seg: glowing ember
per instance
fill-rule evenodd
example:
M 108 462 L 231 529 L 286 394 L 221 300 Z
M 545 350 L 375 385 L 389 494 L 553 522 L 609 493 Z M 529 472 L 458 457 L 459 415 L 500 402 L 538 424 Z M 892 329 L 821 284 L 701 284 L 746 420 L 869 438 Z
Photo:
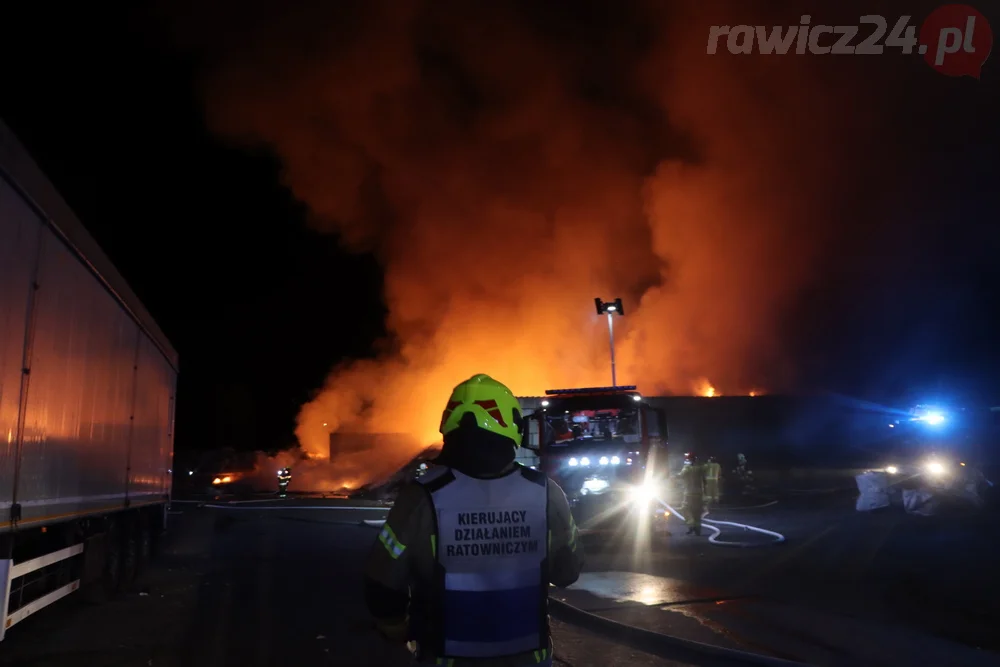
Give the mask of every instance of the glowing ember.
M 213 479 L 211 484 L 218 486 L 232 483 L 240 480 L 244 477 L 241 473 L 237 473 L 223 473 Z

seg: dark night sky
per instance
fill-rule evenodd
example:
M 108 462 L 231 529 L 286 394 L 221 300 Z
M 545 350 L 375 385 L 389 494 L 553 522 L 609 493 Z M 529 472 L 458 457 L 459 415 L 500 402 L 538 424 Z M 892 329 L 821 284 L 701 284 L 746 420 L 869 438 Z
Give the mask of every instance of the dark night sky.
M 200 63 L 173 50 L 141 8 L 124 11 L 135 2 L 85 3 L 20 3 L 17 17 L 5 12 L 0 49 L 5 63 L 0 112 L 130 283 L 179 350 L 182 368 L 177 429 L 179 447 L 212 447 L 218 433 L 237 433 L 242 446 L 265 448 L 291 443 L 295 413 L 338 360 L 367 355 L 383 328 L 380 270 L 372 256 L 344 253 L 335 237 L 307 230 L 304 209 L 279 183 L 279 161 L 264 152 L 255 154 L 223 144 L 208 131 L 194 81 Z M 1000 264 L 980 261 L 997 255 L 996 234 L 983 235 L 983 228 L 997 225 L 998 147 L 996 92 L 1000 59 L 995 53 L 979 85 L 992 93 L 977 92 L 958 102 L 982 105 L 976 113 L 949 110 L 959 83 L 925 72 L 924 98 L 900 124 L 922 143 L 912 153 L 928 163 L 901 187 L 898 213 L 910 220 L 888 232 L 865 229 L 845 205 L 845 225 L 857 224 L 858 243 L 870 257 L 863 270 L 848 261 L 832 269 L 791 314 L 789 343 L 809 384 L 870 396 L 938 385 L 976 391 L 985 401 L 1000 398 L 997 309 L 1000 305 Z M 888 276 L 872 268 L 916 235 L 924 239 L 904 270 Z
M 343 357 L 368 354 L 372 340 L 381 333 L 380 276 L 372 259 L 341 253 L 335 238 L 306 230 L 302 209 L 277 182 L 278 163 L 266 154 L 254 155 L 219 144 L 207 133 L 192 83 L 195 64 L 145 42 L 136 17 L 111 4 L 62 10 L 63 21 L 17 27 L 13 20 L 4 27 L 4 57 L 20 66 L 7 68 L 2 114 L 149 309 L 180 353 L 182 366 L 177 417 L 178 446 L 212 446 L 217 421 L 237 424 L 236 431 L 263 449 L 291 442 L 294 415 L 335 362 Z M 347 319 L 337 304 L 351 294 L 360 303 Z M 39 21 L 46 11 L 35 6 L 31 21 Z

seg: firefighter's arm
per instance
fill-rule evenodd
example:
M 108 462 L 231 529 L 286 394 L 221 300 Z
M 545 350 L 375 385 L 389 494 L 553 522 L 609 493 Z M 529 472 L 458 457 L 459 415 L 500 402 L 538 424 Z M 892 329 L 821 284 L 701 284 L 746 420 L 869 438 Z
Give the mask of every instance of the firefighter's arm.
M 425 490 L 417 484 L 409 484 L 401 490 L 369 553 L 365 566 L 364 582 L 366 602 L 380 632 L 391 641 L 407 642 L 409 593 L 414 547 L 430 539 L 420 534 L 428 523 L 423 515 L 431 511 Z
M 580 575 L 583 565 L 583 553 L 578 540 L 578 530 L 571 513 L 568 501 L 562 489 L 550 479 L 548 483 L 549 570 L 549 582 L 561 588 L 567 587 L 576 582 Z

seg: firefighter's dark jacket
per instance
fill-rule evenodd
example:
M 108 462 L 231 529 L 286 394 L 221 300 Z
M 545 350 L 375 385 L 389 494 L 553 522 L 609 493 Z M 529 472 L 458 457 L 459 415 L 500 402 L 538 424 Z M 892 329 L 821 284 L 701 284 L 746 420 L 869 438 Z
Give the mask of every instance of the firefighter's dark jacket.
M 434 594 L 433 586 L 436 558 L 433 546 L 436 527 L 433 504 L 429 493 L 423 485 L 415 482 L 406 485 L 400 492 L 381 532 L 368 557 L 365 569 L 365 594 L 370 613 L 377 619 L 388 624 L 402 622 L 408 615 L 412 618 L 428 613 L 421 601 Z M 548 580 L 557 587 L 567 587 L 578 580 L 583 564 L 582 549 L 578 547 L 577 530 L 564 491 L 550 479 L 547 483 L 548 493 L 547 521 L 549 533 Z M 536 656 L 528 654 L 497 659 L 462 659 L 449 662 L 457 667 L 464 665 L 510 667 L 537 663 Z M 509 468 L 500 474 L 509 474 Z

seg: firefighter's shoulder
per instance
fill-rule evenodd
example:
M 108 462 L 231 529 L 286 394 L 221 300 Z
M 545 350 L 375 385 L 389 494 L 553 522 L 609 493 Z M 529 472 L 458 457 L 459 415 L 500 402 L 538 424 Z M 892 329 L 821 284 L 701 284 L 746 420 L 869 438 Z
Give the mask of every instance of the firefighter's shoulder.
M 548 488 L 549 496 L 553 495 L 565 497 L 565 493 L 561 486 L 553 479 L 542 473 L 535 471 L 546 484 Z
M 394 508 L 403 506 L 409 509 L 414 508 L 421 505 L 428 500 L 428 494 L 425 482 L 431 473 L 429 472 L 419 479 L 408 481 L 400 487 L 393 505 Z
M 547 494 L 549 505 L 550 516 L 570 516 L 569 502 L 564 490 L 556 481 L 543 475 L 547 488 Z
M 420 533 L 428 522 L 428 517 L 433 517 L 433 510 L 427 490 L 418 481 L 409 481 L 400 488 L 386 519 L 386 525 L 397 534 L 404 544 L 413 539 L 415 533 Z

